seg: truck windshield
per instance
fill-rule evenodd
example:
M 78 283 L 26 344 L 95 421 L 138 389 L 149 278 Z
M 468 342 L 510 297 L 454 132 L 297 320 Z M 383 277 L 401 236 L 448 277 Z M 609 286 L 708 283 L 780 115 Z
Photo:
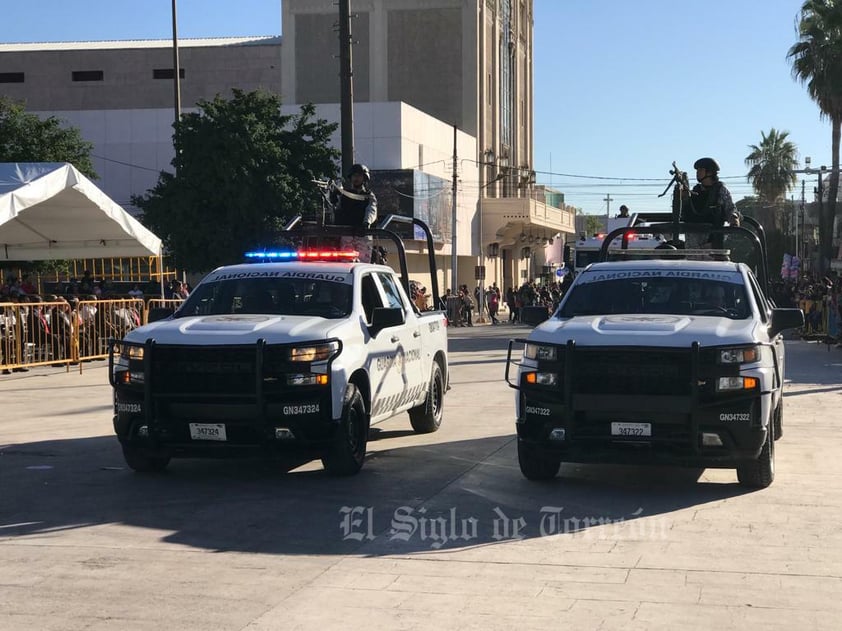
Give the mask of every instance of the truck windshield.
M 598 247 L 595 249 L 579 249 L 575 250 L 575 270 L 581 270 L 589 265 L 598 261 L 600 252 Z
M 591 315 L 636 314 L 658 314 L 714 316 L 742 319 L 749 318 L 751 311 L 742 277 L 739 273 L 694 273 L 698 276 L 710 276 L 706 278 L 663 277 L 664 273 L 629 270 L 620 272 L 590 272 L 583 276 L 580 282 L 572 287 L 556 315 L 560 318 Z M 695 272 L 685 272 L 689 277 Z
M 332 319 L 347 317 L 351 311 L 352 284 L 327 280 L 261 278 L 241 278 L 206 282 L 199 285 L 190 295 L 176 313 L 175 317 L 184 317 L 208 315 L 234 315 L 239 314 L 262 315 L 312 316 Z

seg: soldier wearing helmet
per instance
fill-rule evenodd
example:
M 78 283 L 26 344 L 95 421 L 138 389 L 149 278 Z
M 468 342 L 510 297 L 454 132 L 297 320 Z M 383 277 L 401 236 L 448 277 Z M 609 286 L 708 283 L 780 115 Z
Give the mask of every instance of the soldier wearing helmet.
M 708 157 L 704 157 L 697 160 L 694 164 L 696 171 L 696 178 L 698 182 L 689 193 L 685 193 L 685 197 L 689 202 L 685 207 L 685 212 L 682 213 L 682 220 L 689 223 L 709 223 L 719 227 L 727 223 L 732 226 L 740 226 L 740 215 L 735 206 L 729 191 L 719 179 L 718 174 L 720 167 L 715 159 Z
M 329 198 L 334 210 L 334 216 L 333 223 L 356 228 L 369 228 L 377 218 L 377 199 L 375 195 L 370 189 L 370 173 L 368 167 L 362 164 L 353 164 L 346 175 L 345 182 L 336 184 L 331 187 Z M 373 262 L 373 239 L 369 236 L 356 234 L 352 236 L 342 236 L 339 243 L 342 247 L 355 249 L 359 254 L 359 260 L 363 262 Z M 376 262 L 385 263 L 378 253 Z
M 377 214 L 377 198 L 370 189 L 370 173 L 368 167 L 362 164 L 353 164 L 347 174 L 345 183 L 332 189 L 330 195 L 330 200 L 335 210 L 335 224 L 368 227 L 375 221 Z

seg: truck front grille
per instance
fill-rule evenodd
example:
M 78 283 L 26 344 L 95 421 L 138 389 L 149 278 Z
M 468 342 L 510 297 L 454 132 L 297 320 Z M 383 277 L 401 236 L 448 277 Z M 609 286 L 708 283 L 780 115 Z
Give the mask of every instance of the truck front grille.
M 573 375 L 573 389 L 574 393 L 610 395 L 614 394 L 659 395 L 690 395 L 692 386 L 692 358 L 690 349 L 676 351 L 653 348 L 615 349 L 594 349 L 577 347 L 575 353 L 572 369 Z
M 153 392 L 159 394 L 174 394 L 178 393 L 207 394 L 216 396 L 233 395 L 255 395 L 257 386 L 258 349 L 254 344 L 249 346 L 211 347 L 155 346 L 153 352 L 152 373 L 151 377 Z M 286 368 L 280 360 L 280 351 L 267 346 L 263 359 L 263 372 L 265 387 L 271 390 L 277 389 L 281 384 L 271 377 L 284 374 Z

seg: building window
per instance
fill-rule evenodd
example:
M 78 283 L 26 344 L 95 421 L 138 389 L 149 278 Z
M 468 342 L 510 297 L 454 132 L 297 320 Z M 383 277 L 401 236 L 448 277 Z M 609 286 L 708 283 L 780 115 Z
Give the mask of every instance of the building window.
M 24 72 L 5 72 L 0 74 L 0 83 L 24 83 Z
M 153 79 L 167 79 L 172 80 L 174 77 L 174 73 L 172 68 L 162 68 L 158 69 L 153 69 Z M 185 72 L 184 68 L 179 68 L 179 76 L 182 80 L 185 76 Z
M 500 114 L 501 140 L 504 145 L 512 146 L 512 120 L 513 116 L 512 107 L 513 92 L 512 88 L 513 76 L 513 49 L 511 15 L 511 7 L 510 0 L 501 0 L 500 5 L 501 30 L 500 49 Z
M 104 81 L 104 72 L 101 70 L 94 70 L 90 71 L 72 71 L 72 81 L 76 82 L 97 81 Z

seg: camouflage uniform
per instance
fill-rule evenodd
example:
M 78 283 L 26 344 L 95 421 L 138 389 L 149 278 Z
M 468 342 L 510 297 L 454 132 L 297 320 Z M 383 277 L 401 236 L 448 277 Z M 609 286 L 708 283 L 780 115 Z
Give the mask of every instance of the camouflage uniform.
M 339 225 L 343 225 L 368 227 L 375 222 L 377 215 L 377 198 L 373 192 L 364 187 L 358 190 L 348 189 L 339 186 L 332 189 L 330 195 L 330 200 L 334 207 L 334 222 Z M 359 260 L 366 263 L 371 262 L 373 241 L 372 237 L 368 236 L 355 235 L 355 236 L 342 237 L 340 243 L 343 248 L 353 248 L 359 252 Z
M 706 187 L 700 183 L 695 185 L 692 190 L 689 199 L 684 199 L 684 210 L 682 214 L 682 221 L 689 223 L 708 223 L 718 227 L 726 223 L 732 226 L 740 225 L 741 216 L 733 201 L 729 190 L 718 180 L 710 187 Z M 686 235 L 686 247 L 693 249 L 701 247 L 711 241 L 715 237 L 713 247 L 721 247 L 721 235 L 707 235 L 703 233 L 691 233 Z

